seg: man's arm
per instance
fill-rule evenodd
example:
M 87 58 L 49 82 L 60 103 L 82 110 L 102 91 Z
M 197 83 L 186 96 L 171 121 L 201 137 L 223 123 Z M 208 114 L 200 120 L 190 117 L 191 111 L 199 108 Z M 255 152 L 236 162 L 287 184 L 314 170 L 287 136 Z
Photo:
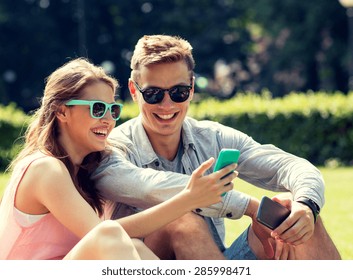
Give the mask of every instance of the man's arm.
M 138 167 L 125 158 L 123 154 L 114 150 L 108 158 L 104 159 L 91 178 L 96 181 L 96 185 L 106 199 L 116 202 L 120 202 L 138 208 L 145 209 L 160 203 L 172 197 L 185 188 L 190 177 L 189 175 L 179 174 L 170 172 L 158 171 L 148 168 Z
M 254 149 L 249 149 L 244 151 L 245 156 L 240 160 L 238 170 L 240 178 L 256 186 L 273 191 L 283 191 L 287 190 L 293 194 L 293 201 L 303 197 L 312 199 L 321 209 L 324 204 L 324 192 L 325 188 L 323 178 L 320 172 L 316 167 L 306 160 L 285 152 L 278 148 L 272 145 L 262 145 Z
M 277 192 L 288 191 L 292 193 L 294 200 L 304 197 L 312 199 L 321 209 L 324 204 L 324 183 L 323 178 L 319 170 L 307 160 L 286 152 L 275 146 L 270 144 L 260 144 L 244 133 L 223 125 L 217 123 L 219 134 L 218 133 L 219 141 L 225 147 L 234 147 L 240 150 L 241 154 L 238 163 L 239 178 L 258 187 Z

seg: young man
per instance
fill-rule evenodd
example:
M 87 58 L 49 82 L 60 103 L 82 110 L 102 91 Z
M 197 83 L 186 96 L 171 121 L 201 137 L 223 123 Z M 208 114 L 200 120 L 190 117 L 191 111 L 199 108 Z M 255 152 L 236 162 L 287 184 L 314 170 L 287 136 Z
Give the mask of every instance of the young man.
M 143 36 L 138 42 L 131 60 L 131 77 L 128 84 L 132 99 L 139 105 L 140 115 L 114 129 L 111 135 L 111 141 L 117 143 L 117 149 L 93 176 L 105 197 L 112 200 L 112 217 L 116 218 L 150 207 L 167 199 L 183 189 L 189 177 L 200 164 L 211 157 L 217 158 L 221 148 L 235 148 L 241 152 L 237 167 L 238 177 L 258 187 L 276 191 L 286 192 L 292 195 L 278 196 L 277 200 L 291 209 L 291 214 L 283 223 L 272 232 L 257 222 L 255 217 L 259 204 L 258 199 L 234 190 L 227 193 L 221 202 L 204 209 L 197 209 L 193 212 L 168 225 L 162 230 L 146 238 L 145 243 L 161 258 L 194 259 L 265 259 L 269 258 L 282 259 L 339 259 L 340 255 L 326 231 L 318 214 L 324 203 L 324 184 L 320 172 L 307 161 L 285 152 L 271 145 L 261 145 L 245 134 L 236 130 L 211 121 L 198 121 L 187 116 L 188 108 L 194 93 L 194 81 L 193 70 L 195 65 L 190 44 L 181 38 L 163 35 Z M 224 248 L 224 223 L 223 218 L 240 219 L 244 214 L 252 219 L 252 225 L 228 248 Z

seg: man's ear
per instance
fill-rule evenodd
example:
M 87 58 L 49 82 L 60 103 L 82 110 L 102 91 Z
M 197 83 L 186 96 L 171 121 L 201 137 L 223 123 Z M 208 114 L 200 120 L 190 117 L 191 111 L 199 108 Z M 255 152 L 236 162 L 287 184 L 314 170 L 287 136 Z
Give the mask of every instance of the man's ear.
M 128 84 L 128 86 L 132 100 L 135 102 L 137 102 L 137 95 L 136 97 L 137 93 L 138 95 L 137 90 L 132 79 L 129 79 Z
M 63 105 L 61 105 L 58 110 L 55 114 L 59 121 L 63 122 L 67 122 L 67 117 L 69 108 L 67 106 Z
M 193 76 L 192 80 L 191 78 L 192 89 L 190 91 L 190 99 L 189 97 L 190 101 L 192 100 L 194 96 L 195 84 L 195 77 Z

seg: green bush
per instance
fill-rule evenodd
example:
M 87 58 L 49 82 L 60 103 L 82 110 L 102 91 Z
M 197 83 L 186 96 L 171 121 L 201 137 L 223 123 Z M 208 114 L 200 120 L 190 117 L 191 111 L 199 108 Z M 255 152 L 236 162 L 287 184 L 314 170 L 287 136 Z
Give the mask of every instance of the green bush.
M 0 170 L 4 170 L 8 165 L 17 153 L 21 146 L 21 137 L 24 133 L 26 129 L 27 122 L 29 118 L 22 110 L 16 108 L 15 104 L 11 104 L 7 106 L 0 105 Z
M 213 120 L 242 131 L 253 137 L 257 141 L 261 143 L 271 143 L 289 152 L 307 159 L 316 165 L 353 165 L 353 92 L 347 95 L 338 92 L 329 94 L 323 92 L 293 93 L 281 98 L 272 98 L 269 92 L 264 91 L 261 95 L 250 93 L 240 93 L 234 98 L 222 101 L 211 98 L 202 98 L 202 94 L 196 94 L 195 99 L 190 106 L 189 115 L 199 119 L 206 119 Z M 13 104 L 5 107 L 0 105 L 0 170 L 4 169 L 9 163 L 19 148 L 21 143 L 20 137 L 26 129 L 29 118 Z M 138 115 L 138 107 L 133 103 L 125 103 L 121 119 L 118 124 Z
M 348 96 L 338 92 L 329 94 L 323 92 L 293 93 L 281 98 L 273 99 L 269 93 L 265 91 L 260 95 L 249 93 L 240 93 L 232 99 L 221 101 L 210 98 L 192 103 L 188 114 L 198 119 L 207 119 L 216 121 L 244 132 L 251 136 L 260 143 L 271 143 L 289 152 L 307 159 L 316 165 L 339 164 L 349 165 L 353 164 L 353 91 Z M 122 122 L 138 114 L 135 104 L 126 104 L 123 111 Z

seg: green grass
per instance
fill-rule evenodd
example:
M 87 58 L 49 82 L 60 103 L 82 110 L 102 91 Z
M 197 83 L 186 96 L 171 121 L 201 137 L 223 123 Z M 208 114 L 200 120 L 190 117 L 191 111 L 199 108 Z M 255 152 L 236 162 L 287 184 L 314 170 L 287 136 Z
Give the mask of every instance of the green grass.
M 7 183 L 9 179 L 9 175 L 4 173 L 0 173 L 0 198 L 2 197 L 4 189 L 5 188 Z
M 325 227 L 336 245 L 343 259 L 348 260 L 353 260 L 353 214 L 352 210 L 353 200 L 353 189 L 351 185 L 353 181 L 353 168 L 320 168 L 324 177 L 326 185 L 325 198 L 326 196 L 326 202 L 320 214 L 324 222 Z M 250 224 L 250 218 L 246 217 L 239 220 L 226 220 L 226 225 L 227 233 L 226 242 L 228 245 Z M 235 188 L 240 191 L 245 192 L 260 199 L 264 195 L 271 196 L 275 194 L 252 186 L 243 181 L 239 180 L 235 182 Z
M 323 174 L 326 184 L 326 203 L 320 214 L 324 221 L 325 226 L 340 252 L 343 259 L 346 260 L 353 260 L 353 214 L 352 210 L 353 200 L 353 189 L 351 185 L 353 181 L 353 168 L 345 168 L 320 168 Z M 239 220 L 232 220 L 226 219 L 227 236 L 226 243 L 229 244 L 247 227 L 250 221 L 249 217 L 245 217 Z M 236 189 L 247 193 L 260 199 L 264 195 L 273 195 L 273 193 L 254 187 L 238 179 L 235 183 Z M 4 188 L 9 178 L 6 174 L 0 173 L 0 197 L 2 196 Z

